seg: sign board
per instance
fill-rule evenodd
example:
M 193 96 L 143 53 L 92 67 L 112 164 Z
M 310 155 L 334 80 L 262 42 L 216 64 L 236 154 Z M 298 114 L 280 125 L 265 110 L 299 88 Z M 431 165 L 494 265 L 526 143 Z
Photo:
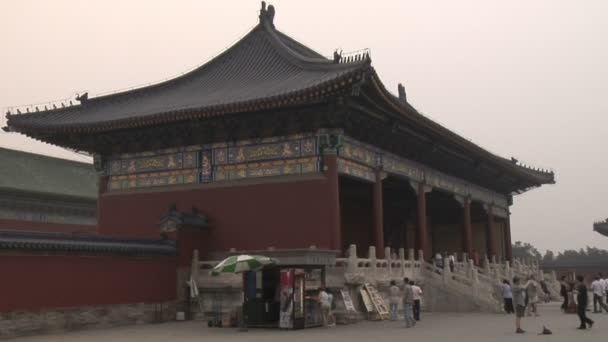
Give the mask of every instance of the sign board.
M 346 290 L 342 289 L 341 292 L 342 297 L 345 305 L 346 310 L 350 312 L 354 312 L 356 311 L 351 297 L 350 296 L 349 292 Z
M 368 293 L 365 288 L 361 288 L 360 292 L 364 306 L 365 306 L 367 312 L 370 313 L 374 311 L 374 307 Z

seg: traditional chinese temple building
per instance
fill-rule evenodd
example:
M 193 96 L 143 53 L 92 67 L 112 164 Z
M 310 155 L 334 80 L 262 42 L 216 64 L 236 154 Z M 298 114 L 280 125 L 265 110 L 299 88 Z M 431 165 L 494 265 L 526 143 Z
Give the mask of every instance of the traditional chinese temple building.
M 603 221 L 599 221 L 594 223 L 593 226 L 593 230 L 605 236 L 608 236 L 608 218 Z
M 364 248 L 373 244 L 380 255 L 386 247 L 420 249 L 427 258 L 438 252 L 477 254 L 511 260 L 510 206 L 515 195 L 554 181 L 553 172 L 523 166 L 514 159 L 501 158 L 422 115 L 413 107 L 400 84 L 397 97 L 388 90 L 374 69 L 369 52 L 340 54 L 327 58 L 279 31 L 274 24 L 275 7 L 262 5 L 258 25 L 234 45 L 199 68 L 171 80 L 137 89 L 98 97 L 78 96 L 78 104 L 63 103 L 43 108 L 14 109 L 7 113 L 7 129 L 45 142 L 93 154 L 95 167 L 99 175 L 98 234 L 125 239 L 159 239 L 161 218 L 178 217 L 173 211 L 198 213 L 203 228 L 178 230 L 179 265 L 188 265 L 194 249 L 208 257 L 231 250 L 298 249 L 313 247 L 343 253 L 351 243 Z M 168 224 L 164 235 L 172 238 L 175 227 Z

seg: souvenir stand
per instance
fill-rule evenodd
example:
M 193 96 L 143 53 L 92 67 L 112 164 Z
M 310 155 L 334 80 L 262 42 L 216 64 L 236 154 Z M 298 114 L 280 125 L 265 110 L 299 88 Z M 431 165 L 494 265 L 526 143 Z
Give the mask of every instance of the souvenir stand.
M 325 267 L 329 265 L 335 265 L 336 251 L 309 249 L 292 249 L 290 250 L 278 250 L 246 251 L 250 254 L 262 254 L 277 260 L 276 265 L 266 267 L 258 272 L 246 272 L 244 278 L 244 308 L 247 319 L 247 327 L 252 328 L 257 327 L 270 328 L 275 327 L 283 329 L 302 329 L 321 325 L 321 309 L 317 299 L 319 288 L 325 285 Z

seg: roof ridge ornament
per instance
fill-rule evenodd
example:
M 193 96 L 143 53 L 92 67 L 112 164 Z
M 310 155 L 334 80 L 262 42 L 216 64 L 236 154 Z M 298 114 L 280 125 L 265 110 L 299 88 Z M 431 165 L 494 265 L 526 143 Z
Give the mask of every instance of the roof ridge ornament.
M 86 93 L 80 94 L 82 95 L 76 94 L 76 100 L 80 102 L 80 104 L 84 106 L 88 101 L 88 92 L 84 92 Z
M 268 5 L 270 6 L 266 7 L 266 2 L 262 0 L 261 4 L 261 8 L 259 18 L 260 19 L 260 23 L 263 24 L 268 23 L 274 29 L 274 25 L 273 21 L 275 14 L 275 9 L 273 5 Z
M 406 93 L 405 90 L 404 86 L 400 83 L 398 85 L 398 92 L 399 100 L 400 100 L 405 103 L 407 103 Z
M 340 63 L 342 58 L 342 50 L 340 49 L 339 53 L 337 48 L 333 54 L 333 62 L 336 64 Z

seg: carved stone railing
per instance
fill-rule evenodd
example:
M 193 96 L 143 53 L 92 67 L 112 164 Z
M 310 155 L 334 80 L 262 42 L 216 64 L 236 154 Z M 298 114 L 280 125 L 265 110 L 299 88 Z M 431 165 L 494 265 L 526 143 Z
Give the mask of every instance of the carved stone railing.
M 375 246 L 368 247 L 365 257 L 358 257 L 356 245 L 351 245 L 346 253 L 347 257 L 336 259 L 335 265 L 326 267 L 326 285 L 331 288 L 348 288 L 354 296 L 363 284 L 370 283 L 377 285 L 381 293 L 386 296 L 390 281 L 395 280 L 400 284 L 405 277 L 420 283 L 428 289 L 433 288 L 452 297 L 456 296 L 462 299 L 460 303 L 467 302 L 476 310 L 491 311 L 495 312 L 500 310 L 502 300 L 499 286 L 503 279 L 513 280 L 514 275 L 524 279 L 533 274 L 539 279 L 545 280 L 554 299 L 559 293 L 559 285 L 554 273 L 546 274 L 541 271 L 537 263 L 526 260 L 514 260 L 513 264 L 506 262 L 500 263 L 486 259 L 482 261 L 482 267 L 478 267 L 465 254 L 459 259 L 454 258 L 453 270 L 450 266 L 449 258 L 444 259 L 442 268 L 425 261 L 420 250 L 416 258 L 414 250 L 399 249 L 397 255 L 391 255 L 389 247 L 385 249 L 385 258 L 377 258 Z M 242 289 L 242 276 L 229 274 L 213 277 L 208 272 L 219 261 L 199 261 L 196 250 L 192 262 L 191 278 L 200 290 L 202 301 L 202 311 L 207 312 L 218 310 L 212 306 L 218 293 L 224 293 L 222 311 L 236 307 L 240 304 Z M 427 305 L 432 307 L 436 303 Z

